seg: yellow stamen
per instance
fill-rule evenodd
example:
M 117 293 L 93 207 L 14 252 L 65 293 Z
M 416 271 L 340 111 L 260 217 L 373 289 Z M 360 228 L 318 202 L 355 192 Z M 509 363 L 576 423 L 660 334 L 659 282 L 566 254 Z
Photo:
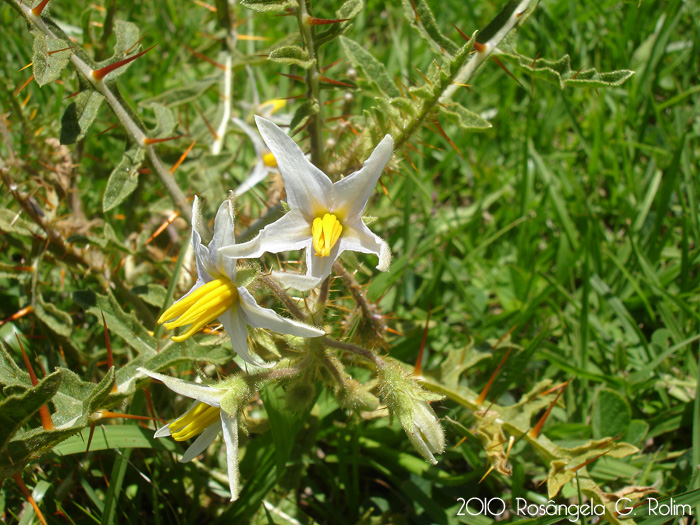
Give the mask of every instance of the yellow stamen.
M 259 112 L 263 113 L 270 107 L 269 113 L 270 115 L 274 113 L 280 109 L 286 106 L 287 101 L 283 99 L 274 99 L 263 102 L 259 107 Z
M 329 256 L 333 247 L 337 243 L 343 228 L 340 222 L 334 214 L 326 214 L 322 217 L 315 218 L 312 225 L 312 233 L 313 245 L 317 255 L 321 257 Z
M 201 433 L 220 418 L 220 409 L 199 401 L 195 406 L 182 416 L 168 425 L 170 429 L 172 437 L 177 441 L 184 441 Z
M 276 159 L 273 153 L 269 152 L 268 152 L 264 154 L 263 154 L 262 158 L 264 166 L 275 168 L 278 166 Z
M 176 342 L 183 341 L 190 337 L 229 309 L 237 304 L 239 297 L 236 288 L 230 280 L 225 278 L 220 278 L 212 281 L 200 287 L 174 304 L 164 312 L 158 320 L 158 324 L 163 324 L 168 329 L 173 329 L 180 326 L 191 325 L 183 334 L 170 338 Z

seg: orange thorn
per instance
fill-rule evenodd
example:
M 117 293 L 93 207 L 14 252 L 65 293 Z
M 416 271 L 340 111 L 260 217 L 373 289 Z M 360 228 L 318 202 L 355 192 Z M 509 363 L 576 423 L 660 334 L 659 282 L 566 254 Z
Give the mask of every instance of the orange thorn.
M 65 99 L 62 100 L 68 100 L 66 99 L 72 98 L 80 94 L 80 90 L 77 91 L 63 98 Z
M 296 75 L 287 74 L 283 73 L 276 73 L 279 75 L 287 77 L 292 79 L 295 80 L 304 82 L 305 80 L 302 76 Z
M 455 445 L 452 450 L 456 450 L 459 446 L 467 440 L 467 437 L 465 436 L 459 440 Z
M 16 472 L 18 473 L 13 474 L 13 478 L 19 487 L 24 496 L 33 508 L 37 516 L 40 520 L 43 525 L 48 525 L 43 515 L 28 489 L 24 483 L 21 476 L 21 472 Z
M 475 41 L 474 44 L 474 49 L 478 52 L 482 52 L 486 50 L 486 45 L 483 44 L 478 42 L 479 41 Z
M 523 85 L 520 82 L 506 67 L 503 63 L 498 57 L 494 56 L 492 58 L 502 70 L 504 70 L 508 75 L 509 76 L 518 83 L 518 85 L 524 89 L 525 89 Z
M 21 106 L 23 110 L 25 108 L 31 97 L 31 93 L 28 93 Z
M 186 45 L 184 47 L 194 55 L 199 58 L 215 66 L 216 67 L 225 71 L 226 70 L 226 66 L 222 64 L 217 62 L 203 54 L 198 52 Z
M 215 140 L 219 140 L 219 136 L 202 111 L 197 106 L 197 110 L 199 113 L 210 133 L 211 133 Z
M 414 64 L 414 68 L 424 80 L 424 81 L 430 85 L 432 85 L 432 84 L 426 76 L 421 72 L 419 68 L 417 68 Z
M 142 56 L 154 48 L 158 44 L 154 44 L 154 45 L 147 49 L 131 57 L 127 58 L 106 66 L 97 70 L 92 70 L 92 77 L 97 80 L 102 80 L 106 75 L 115 70 L 126 65 Z
M 150 392 L 150 390 L 147 386 L 143 391 L 145 395 L 148 409 L 154 421 L 158 419 L 156 416 L 154 406 Z
M 19 70 L 17 71 L 22 71 L 32 66 L 33 64 L 33 62 L 30 62 L 30 63 L 26 65 Z
M 93 423 L 90 428 L 90 431 L 88 440 L 85 453 L 83 459 L 84 462 L 87 457 L 87 453 L 88 454 L 93 437 L 95 428 L 96 428 L 96 423 Z
M 326 25 L 344 22 L 351 19 L 323 19 L 317 18 L 310 16 L 306 16 L 306 23 L 313 26 L 318 25 Z
M 168 141 L 177 139 L 182 137 L 184 135 L 179 135 L 175 136 L 166 138 L 149 138 L 147 137 L 143 139 L 144 144 L 148 145 L 165 142 Z
M 143 416 L 130 414 L 126 414 L 116 413 L 109 411 L 99 411 L 96 413 L 101 419 L 110 418 L 120 418 L 142 420 L 152 420 L 156 419 L 149 416 Z
M 483 403 L 493 382 L 496 378 L 509 355 L 512 349 L 512 345 L 504 355 L 494 372 L 492 374 L 484 388 L 482 390 L 476 402 L 479 406 Z
M 33 16 L 39 17 L 46 6 L 48 4 L 49 0 L 42 0 L 42 2 L 35 7 L 31 9 L 31 12 Z
M 608 450 L 603 453 L 596 456 L 576 466 L 569 469 L 570 470 L 574 472 L 582 468 L 595 461 L 601 457 L 604 456 L 610 452 L 610 450 Z
M 170 169 L 170 174 L 174 174 L 177 169 L 182 163 L 186 158 L 196 143 L 198 141 L 194 140 L 178 160 Z
M 30 120 L 33 120 L 35 117 L 38 111 L 38 108 L 34 108 L 30 116 Z
M 71 46 L 66 48 L 50 51 L 46 54 L 48 55 L 52 55 L 63 51 L 70 50 L 74 49 L 74 46 Z
M 8 322 L 16 320 L 35 311 L 32 305 L 26 307 L 19 310 L 19 311 L 5 319 L 0 322 L 0 326 L 1 326 Z M 29 269 L 24 270 L 24 267 L 18 267 L 23 269 L 23 271 L 34 271 L 34 267 L 26 267 Z
M 99 136 L 108 132 L 120 126 L 119 125 L 118 123 L 115 123 L 104 130 L 98 133 L 98 137 Z
M 452 83 L 454 84 L 463 87 L 469 88 L 473 86 L 471 85 L 462 83 L 454 82 Z
M 269 38 L 260 36 L 239 34 L 237 38 L 239 39 L 237 40 L 248 41 L 265 41 L 269 40 Z
M 411 160 L 407 153 L 404 151 L 403 153 L 404 157 L 409 163 L 416 172 L 418 172 L 417 168 L 413 162 Z
M 569 381 L 568 381 L 561 383 L 539 394 L 538 395 L 538 396 L 542 396 L 547 395 L 568 385 Z
M 323 76 L 318 76 L 321 81 L 335 85 L 347 87 L 355 87 L 351 84 L 350 84 L 339 81 Z
M 21 350 L 24 361 L 29 373 L 31 382 L 33 386 L 37 386 L 38 382 L 36 375 L 30 362 L 26 354 L 18 334 L 15 331 L 15 335 Z M 52 421 L 48 406 L 45 404 L 40 407 L 39 411 L 43 429 L 46 430 L 52 430 L 55 428 Z
M 325 71 L 336 65 L 344 60 L 345 59 L 341 58 L 328 65 L 321 68 L 320 67 L 320 71 Z
M 465 40 L 468 41 L 470 40 L 470 37 L 467 35 L 458 27 L 453 23 L 452 25 Z
M 448 142 L 451 146 L 458 154 L 462 159 L 464 159 L 463 155 L 461 153 L 454 143 L 447 135 L 440 124 L 436 119 L 434 123 L 440 135 L 448 141 Z
M 34 80 L 34 76 L 33 74 L 30 78 L 13 93 L 14 96 L 18 96 L 25 87 L 33 80 Z
M 148 32 L 146 32 L 128 49 L 127 49 L 125 54 L 128 55 L 148 34 Z
M 535 426 L 529 433 L 530 436 L 536 439 L 539 435 L 545 422 L 549 415 L 552 409 L 555 405 L 559 398 L 566 388 L 566 387 L 561 388 L 555 398 L 546 411 Z
M 164 231 L 179 215 L 179 211 L 174 211 L 167 219 L 164 223 L 161 224 L 151 236 L 144 244 L 148 244 L 152 241 Z
M 494 470 L 494 466 L 491 466 L 480 480 L 479 479 L 479 484 L 484 481 L 487 476 Z
M 200 0 L 193 0 L 195 4 L 196 4 L 209 10 L 214 13 L 216 13 L 217 12 L 217 8 L 211 5 L 205 3 Z
M 423 354 L 426 344 L 430 318 L 431 314 L 432 305 L 429 305 L 428 307 L 426 320 L 422 336 L 418 357 L 415 364 L 413 372 L 415 376 L 421 376 L 421 371 Z

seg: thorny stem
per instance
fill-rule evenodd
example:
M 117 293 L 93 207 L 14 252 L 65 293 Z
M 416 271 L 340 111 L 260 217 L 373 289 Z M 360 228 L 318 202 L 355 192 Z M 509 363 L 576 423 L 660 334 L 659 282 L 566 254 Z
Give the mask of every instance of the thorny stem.
M 268 275 L 262 275 L 260 278 L 264 284 L 269 289 L 282 301 L 289 311 L 292 316 L 301 321 L 306 321 L 306 317 L 304 314 L 286 292 L 281 288 L 277 282 Z
M 330 347 L 342 350 L 358 355 L 369 361 L 373 362 L 378 367 L 385 365 L 384 360 L 379 356 L 375 354 L 371 351 L 362 347 L 349 343 L 341 342 L 326 336 L 321 339 L 323 343 Z
M 312 63 L 306 74 L 307 86 L 307 97 L 313 109 L 310 118 L 308 126 L 311 145 L 311 159 L 312 163 L 322 170 L 324 169 L 323 162 L 324 157 L 323 152 L 323 142 L 322 133 L 323 121 L 321 113 L 320 86 L 320 73 L 318 59 L 313 38 L 313 31 L 311 26 L 307 21 L 310 16 L 306 4 L 306 0 L 298 0 L 298 8 L 297 12 L 298 22 L 305 48 L 308 53 Z
M 366 295 L 359 284 L 351 273 L 343 266 L 341 262 L 337 261 L 333 265 L 333 271 L 340 276 L 344 284 L 361 310 L 364 318 L 371 323 L 378 336 L 381 336 L 386 328 L 381 316 L 377 312 L 377 308 L 367 299 Z
M 76 51 L 70 58 L 71 62 L 81 76 L 92 85 L 93 89 L 104 97 L 125 130 L 132 140 L 141 147 L 146 149 L 148 159 L 153 169 L 165 187 L 174 203 L 178 207 L 181 214 L 191 223 L 192 218 L 190 205 L 188 203 L 185 195 L 170 172 L 162 163 L 153 146 L 144 143 L 146 135 L 139 125 L 132 117 L 129 111 L 122 104 L 120 98 L 115 95 L 109 85 L 103 81 L 93 78 L 92 74 L 93 68 Z M 27 20 L 31 22 L 37 29 L 50 38 L 61 38 L 61 35 L 56 35 L 40 16 L 36 16 L 31 12 L 31 8 L 24 4 L 19 0 L 12 0 L 16 8 L 22 12 Z

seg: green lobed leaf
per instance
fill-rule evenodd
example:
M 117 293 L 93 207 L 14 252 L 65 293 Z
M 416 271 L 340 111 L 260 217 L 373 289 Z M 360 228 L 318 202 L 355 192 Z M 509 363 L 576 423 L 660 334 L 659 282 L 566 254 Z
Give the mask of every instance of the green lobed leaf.
M 89 128 L 96 118 L 99 109 L 104 99 L 102 95 L 92 90 L 86 90 L 80 92 L 75 98 L 73 102 L 66 108 L 61 121 L 60 143 L 64 145 L 72 144 L 84 138 Z
M 115 53 L 114 57 L 121 61 L 129 52 L 134 50 L 134 46 L 139 41 L 140 31 L 136 24 L 122 20 L 115 20 L 113 31 L 116 38 L 116 42 L 114 48 Z
M 621 85 L 633 75 L 635 71 L 623 70 L 599 73 L 595 68 L 572 70 L 570 55 L 565 55 L 557 60 L 538 59 L 534 60 L 519 54 L 505 53 L 499 56 L 514 64 L 519 68 L 535 77 L 559 84 L 562 89 L 566 87 L 608 87 Z
M 167 107 L 161 104 L 153 102 L 145 106 L 148 107 L 154 112 L 155 116 L 156 124 L 154 128 L 148 132 L 149 137 L 154 138 L 166 138 L 172 135 L 175 129 L 177 123 L 172 111 Z
M 52 82 L 59 78 L 61 74 L 68 64 L 72 54 L 71 45 L 60 39 L 56 38 L 50 38 L 38 31 L 33 31 L 34 36 L 32 66 L 34 78 L 39 85 L 42 86 Z
M 160 285 L 149 283 L 151 284 L 143 285 L 132 288 L 132 293 L 140 297 L 146 303 L 159 308 L 165 303 L 167 291 L 166 288 Z
M 417 29 L 426 41 L 440 53 L 444 50 L 453 55 L 459 51 L 460 47 L 441 32 L 434 15 L 432 11 L 425 0 L 403 0 L 404 14 L 413 27 Z
M 57 371 L 47 376 L 36 385 L 19 394 L 8 395 L 0 404 L 0 452 L 4 452 L 10 439 L 42 406 L 47 404 L 57 391 L 62 379 L 61 373 Z M 14 462 L 21 462 L 21 458 L 12 457 Z
M 71 336 L 73 324 L 69 314 L 57 308 L 54 304 L 45 302 L 39 293 L 37 293 L 33 305 L 35 314 L 47 327 L 60 336 L 67 337 Z
M 627 433 L 631 419 L 631 409 L 628 403 L 624 397 L 616 391 L 608 389 L 602 389 L 597 394 L 594 406 L 592 418 L 592 424 L 593 436 L 597 438 L 623 436 Z
M 241 0 L 241 4 L 242 6 L 257 12 L 268 13 L 284 13 L 287 9 L 296 7 L 297 3 L 293 0 Z
M 377 87 L 381 91 L 385 94 L 391 97 L 398 97 L 400 94 L 398 89 L 389 76 L 384 65 L 380 62 L 368 51 L 362 46 L 353 40 L 342 35 L 339 40 L 341 46 L 345 54 L 355 68 L 359 68 L 363 73 L 366 79 Z
M 310 57 L 307 51 L 298 46 L 291 45 L 278 48 L 272 51 L 268 56 L 268 60 L 277 63 L 288 65 L 296 65 L 306 70 L 313 66 L 314 62 Z
M 471 131 L 478 130 L 485 130 L 492 127 L 491 123 L 487 121 L 477 114 L 465 108 L 459 104 L 455 103 L 448 106 L 440 106 L 439 110 L 442 115 L 446 117 L 448 121 L 458 126 L 463 130 Z
M 131 146 L 124 154 L 121 160 L 110 175 L 103 198 L 103 211 L 108 211 L 120 204 L 138 187 L 138 169 L 142 163 L 145 157 L 146 151 L 138 146 Z

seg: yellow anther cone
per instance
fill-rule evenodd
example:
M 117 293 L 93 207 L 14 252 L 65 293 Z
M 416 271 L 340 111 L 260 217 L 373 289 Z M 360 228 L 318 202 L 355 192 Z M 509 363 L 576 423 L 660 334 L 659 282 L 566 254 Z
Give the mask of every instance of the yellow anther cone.
M 184 441 L 201 433 L 220 418 L 220 409 L 201 402 L 199 402 L 193 408 L 180 418 L 172 422 L 168 425 L 171 431 L 172 437 L 177 441 Z
M 341 223 L 334 214 L 326 214 L 322 217 L 315 218 L 312 225 L 312 233 L 313 245 L 317 255 L 321 257 L 325 257 L 330 255 L 332 249 L 337 242 L 343 229 Z

